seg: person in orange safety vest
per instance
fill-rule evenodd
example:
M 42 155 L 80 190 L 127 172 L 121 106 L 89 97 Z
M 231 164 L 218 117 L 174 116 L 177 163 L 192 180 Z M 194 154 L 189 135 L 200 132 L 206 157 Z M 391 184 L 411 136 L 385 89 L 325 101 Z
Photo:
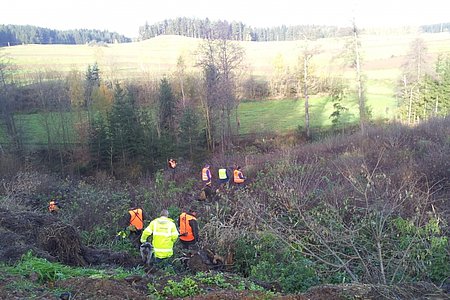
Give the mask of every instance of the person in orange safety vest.
M 246 178 L 244 177 L 240 166 L 237 166 L 233 173 L 233 182 L 238 185 L 244 183 Z
M 168 158 L 168 166 L 171 171 L 171 176 L 172 178 L 170 179 L 175 180 L 175 175 L 176 171 L 177 161 L 174 159 L 170 158 L 169 160 Z
M 138 207 L 134 207 L 129 209 L 127 213 L 121 220 L 122 227 L 124 227 L 124 232 L 128 233 L 128 236 L 132 244 L 138 248 L 140 247 L 140 239 L 144 225 L 144 221 L 145 217 L 142 209 Z
M 49 203 L 48 207 L 48 211 L 53 214 L 59 213 L 58 212 L 60 208 L 59 205 L 59 202 L 56 200 L 51 200 Z
M 202 170 L 202 182 L 203 182 L 205 186 L 211 186 L 211 175 L 210 166 L 209 164 L 205 164 L 204 168 Z
M 176 160 L 175 160 L 171 158 L 168 160 L 168 164 L 169 168 L 174 169 L 175 169 L 177 164 Z
M 178 219 L 179 231 L 180 235 L 179 236 L 180 242 L 184 249 L 188 249 L 196 244 L 198 240 L 198 228 L 197 217 L 196 219 L 197 213 L 190 209 L 188 213 L 185 209 L 180 215 Z
M 211 174 L 210 165 L 206 163 L 202 170 L 202 181 L 204 185 L 202 189 L 201 194 L 204 193 L 205 197 L 206 198 L 202 200 L 209 199 L 211 199 L 212 195 L 212 178 Z

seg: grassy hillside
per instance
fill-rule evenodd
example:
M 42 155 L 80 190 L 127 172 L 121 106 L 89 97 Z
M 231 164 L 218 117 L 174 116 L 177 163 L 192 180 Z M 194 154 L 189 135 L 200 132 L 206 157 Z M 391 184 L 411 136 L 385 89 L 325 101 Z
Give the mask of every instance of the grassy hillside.
M 34 72 L 38 69 L 46 69 L 69 70 L 73 69 L 86 70 L 87 65 L 97 62 L 107 77 L 113 71 L 117 77 L 128 78 L 134 78 L 148 72 L 155 74 L 169 74 L 175 70 L 177 59 L 180 55 L 184 57 L 187 65 L 193 68 L 195 63 L 195 52 L 201 40 L 179 36 L 159 36 L 148 40 L 140 42 L 121 44 L 113 44 L 106 46 L 72 45 L 22 45 L 3 48 L 2 52 L 6 55 L 26 73 Z M 377 80 L 394 79 L 398 76 L 400 66 L 403 62 L 412 41 L 419 37 L 423 39 L 428 47 L 431 59 L 435 58 L 437 54 L 450 51 L 450 35 L 443 33 L 441 34 L 374 35 L 363 35 L 361 41 L 364 63 L 363 68 L 369 79 Z M 295 66 L 302 49 L 305 45 L 305 41 L 288 41 L 284 42 L 240 42 L 246 53 L 246 62 L 253 75 L 268 75 L 273 69 L 274 60 L 280 55 L 286 66 Z M 327 73 L 338 69 L 334 58 L 340 54 L 345 43 L 344 39 L 329 38 L 308 42 L 310 48 L 318 48 L 319 52 L 314 58 L 313 63 L 317 72 Z

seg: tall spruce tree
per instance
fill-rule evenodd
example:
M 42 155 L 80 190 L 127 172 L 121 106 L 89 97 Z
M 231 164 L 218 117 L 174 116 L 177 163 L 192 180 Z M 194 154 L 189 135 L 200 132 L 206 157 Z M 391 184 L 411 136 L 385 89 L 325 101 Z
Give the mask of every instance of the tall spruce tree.
M 173 93 L 169 82 L 167 78 L 162 78 L 160 84 L 159 88 L 158 105 L 158 120 L 160 132 L 160 135 L 169 135 L 173 136 L 175 133 L 175 120 L 177 101 Z
M 85 75 L 85 93 L 84 108 L 87 109 L 89 122 L 92 122 L 92 113 L 91 108 L 93 102 L 92 95 L 93 91 L 99 87 L 100 85 L 100 71 L 97 64 L 95 62 L 93 66 L 89 65 Z
M 176 126 L 177 100 L 173 93 L 172 88 L 168 79 L 163 77 L 160 82 L 158 100 L 158 111 L 157 109 L 158 117 L 158 135 L 159 139 L 158 143 L 161 155 L 174 155 L 177 149 L 176 148 L 177 143 L 176 140 L 177 135 L 176 132 Z
M 105 117 L 100 113 L 96 113 L 93 117 L 90 127 L 89 143 L 89 147 L 91 155 L 91 159 L 92 163 L 97 171 L 103 169 L 109 168 L 113 171 L 113 159 L 112 155 L 113 147 L 111 137 L 111 133 L 109 129 L 109 125 Z
M 138 111 L 130 94 L 118 84 L 115 85 L 114 102 L 108 120 L 111 133 L 111 157 L 112 161 L 116 161 L 121 162 L 121 167 L 126 167 L 128 163 L 129 163 L 145 154 L 143 129 L 139 117 Z M 111 169 L 113 166 L 111 163 Z
M 179 142 L 180 140 L 180 151 L 187 157 L 192 161 L 198 160 L 204 157 L 204 152 L 206 148 L 201 146 L 203 145 L 206 146 L 206 141 L 202 132 L 199 120 L 199 116 L 193 107 L 189 106 L 183 112 L 181 116 L 180 123 Z
M 446 116 L 450 114 L 450 55 L 440 55 L 436 63 L 436 75 L 437 73 L 435 84 L 436 96 L 435 96 L 433 108 L 435 116 Z

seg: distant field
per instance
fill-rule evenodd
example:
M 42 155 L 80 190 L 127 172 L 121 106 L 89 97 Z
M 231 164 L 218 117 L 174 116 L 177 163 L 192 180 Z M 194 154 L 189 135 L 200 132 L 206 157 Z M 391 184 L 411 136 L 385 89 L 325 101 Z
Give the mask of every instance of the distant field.
M 154 38 L 140 42 L 121 44 L 111 44 L 107 46 L 72 45 L 23 45 L 0 48 L 1 53 L 6 55 L 26 73 L 31 73 L 37 70 L 49 69 L 66 71 L 74 69 L 85 71 L 88 65 L 97 62 L 106 77 L 113 73 L 120 78 L 133 78 L 141 76 L 145 73 L 158 74 L 170 74 L 175 70 L 178 57 L 183 56 L 188 67 L 194 68 L 195 62 L 195 53 L 201 40 L 179 36 L 159 36 Z M 403 62 L 413 40 L 419 37 L 423 39 L 427 45 L 431 60 L 439 53 L 450 53 L 450 34 L 446 33 L 434 34 L 381 35 L 362 36 L 361 41 L 363 57 L 363 69 L 370 79 L 393 79 L 399 75 L 399 67 Z M 305 45 L 305 41 L 287 41 L 285 42 L 240 42 L 246 53 L 246 64 L 253 74 L 265 76 L 273 70 L 275 59 L 281 56 L 284 64 L 292 69 L 298 62 L 298 57 Z M 308 42 L 308 48 L 317 48 L 318 54 L 313 57 L 314 68 L 319 74 L 337 71 L 342 71 L 337 64 L 336 58 L 341 53 L 345 43 L 343 39 L 328 38 Z

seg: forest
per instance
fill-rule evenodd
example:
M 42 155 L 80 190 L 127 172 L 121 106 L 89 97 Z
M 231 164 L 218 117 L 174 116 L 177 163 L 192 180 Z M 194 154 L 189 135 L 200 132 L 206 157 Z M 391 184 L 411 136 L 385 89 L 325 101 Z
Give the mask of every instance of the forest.
M 63 31 L 27 25 L 4 25 L 0 24 L 0 47 L 27 44 L 83 44 L 95 42 L 100 43 L 118 43 L 131 42 L 131 39 L 117 33 L 105 31 L 97 30 L 80 29 L 68 30 Z
M 182 17 L 170 19 L 151 24 L 147 23 L 137 28 L 138 40 L 144 40 L 161 35 L 177 35 L 201 39 L 222 38 L 237 41 L 284 41 L 301 40 L 307 38 L 313 40 L 323 38 L 348 36 L 351 32 L 351 28 L 317 25 L 305 25 L 269 27 L 265 28 L 252 27 L 240 22 L 234 21 L 201 19 Z M 83 29 L 76 29 L 63 31 L 27 25 L 0 25 L 0 46 L 27 44 L 83 44 L 95 42 L 100 43 L 123 43 L 132 42 L 131 38 L 113 32 Z M 420 30 L 427 33 L 449 32 L 450 28 L 450 22 L 441 24 L 421 25 Z
M 331 293 L 338 299 L 446 298 L 449 289 L 450 261 L 448 234 L 450 187 L 450 123 L 450 57 L 443 52 L 434 60 L 428 60 L 426 43 L 418 37 L 411 44 L 394 91 L 398 105 L 394 119 L 374 119 L 366 96 L 368 81 L 364 75 L 360 47 L 359 32 L 355 26 L 347 37 L 341 58 L 350 77 L 339 76 L 340 71 L 326 75 L 315 73 L 311 58 L 316 54 L 313 49 L 304 47 L 294 73 L 280 67 L 273 77 L 243 77 L 244 48 L 224 35 L 203 40 L 196 52 L 196 71 L 189 70 L 182 55 L 178 58 L 175 72 L 159 77 L 109 81 L 98 63 L 90 64 L 82 71 L 59 72 L 54 70 L 39 70 L 24 80 L 19 68 L 2 55 L 0 62 L 1 149 L 0 226 L 2 236 L 0 296 L 13 294 L 19 297 L 53 297 L 68 293 L 82 298 L 119 299 L 203 297 L 265 299 L 322 299 Z M 142 207 L 150 221 L 166 208 L 174 220 L 186 207 L 199 211 L 200 247 L 215 254 L 222 263 L 197 272 L 181 263 L 183 251 L 175 245 L 174 269 L 149 275 L 129 241 L 116 239 L 120 220 L 134 204 Z M 273 99 L 287 99 L 292 96 L 304 106 L 304 115 L 299 117 L 297 130 L 276 134 L 263 131 L 241 136 L 240 129 L 245 118 L 237 112 L 244 103 L 262 104 Z M 247 178 L 245 186 L 220 189 L 214 181 L 214 197 L 200 202 L 201 168 L 206 163 L 211 165 L 215 180 L 219 167 L 241 165 Z M 324 117 L 332 121 L 329 127 L 311 127 L 310 101 L 315 95 L 332 104 L 333 111 Z M 58 216 L 48 214 L 47 205 L 52 198 L 62 203 Z M 167 158 L 177 158 L 176 174 L 167 168 Z M 356 106 L 356 121 L 347 117 L 350 103 Z M 272 109 L 273 119 L 282 118 L 279 111 Z M 19 223 L 23 215 L 28 222 Z
M 168 19 L 154 24 L 147 23 L 139 28 L 139 40 L 145 40 L 160 35 L 179 35 L 196 38 L 208 39 L 220 37 L 236 41 L 277 41 L 300 40 L 306 37 L 312 39 L 331 37 L 340 37 L 348 35 L 351 31 L 349 28 L 343 28 L 335 26 L 313 25 L 284 26 L 261 28 L 254 28 L 241 22 L 229 22 L 225 20 L 210 21 L 209 19 L 195 19 L 183 17 L 185 18 Z

